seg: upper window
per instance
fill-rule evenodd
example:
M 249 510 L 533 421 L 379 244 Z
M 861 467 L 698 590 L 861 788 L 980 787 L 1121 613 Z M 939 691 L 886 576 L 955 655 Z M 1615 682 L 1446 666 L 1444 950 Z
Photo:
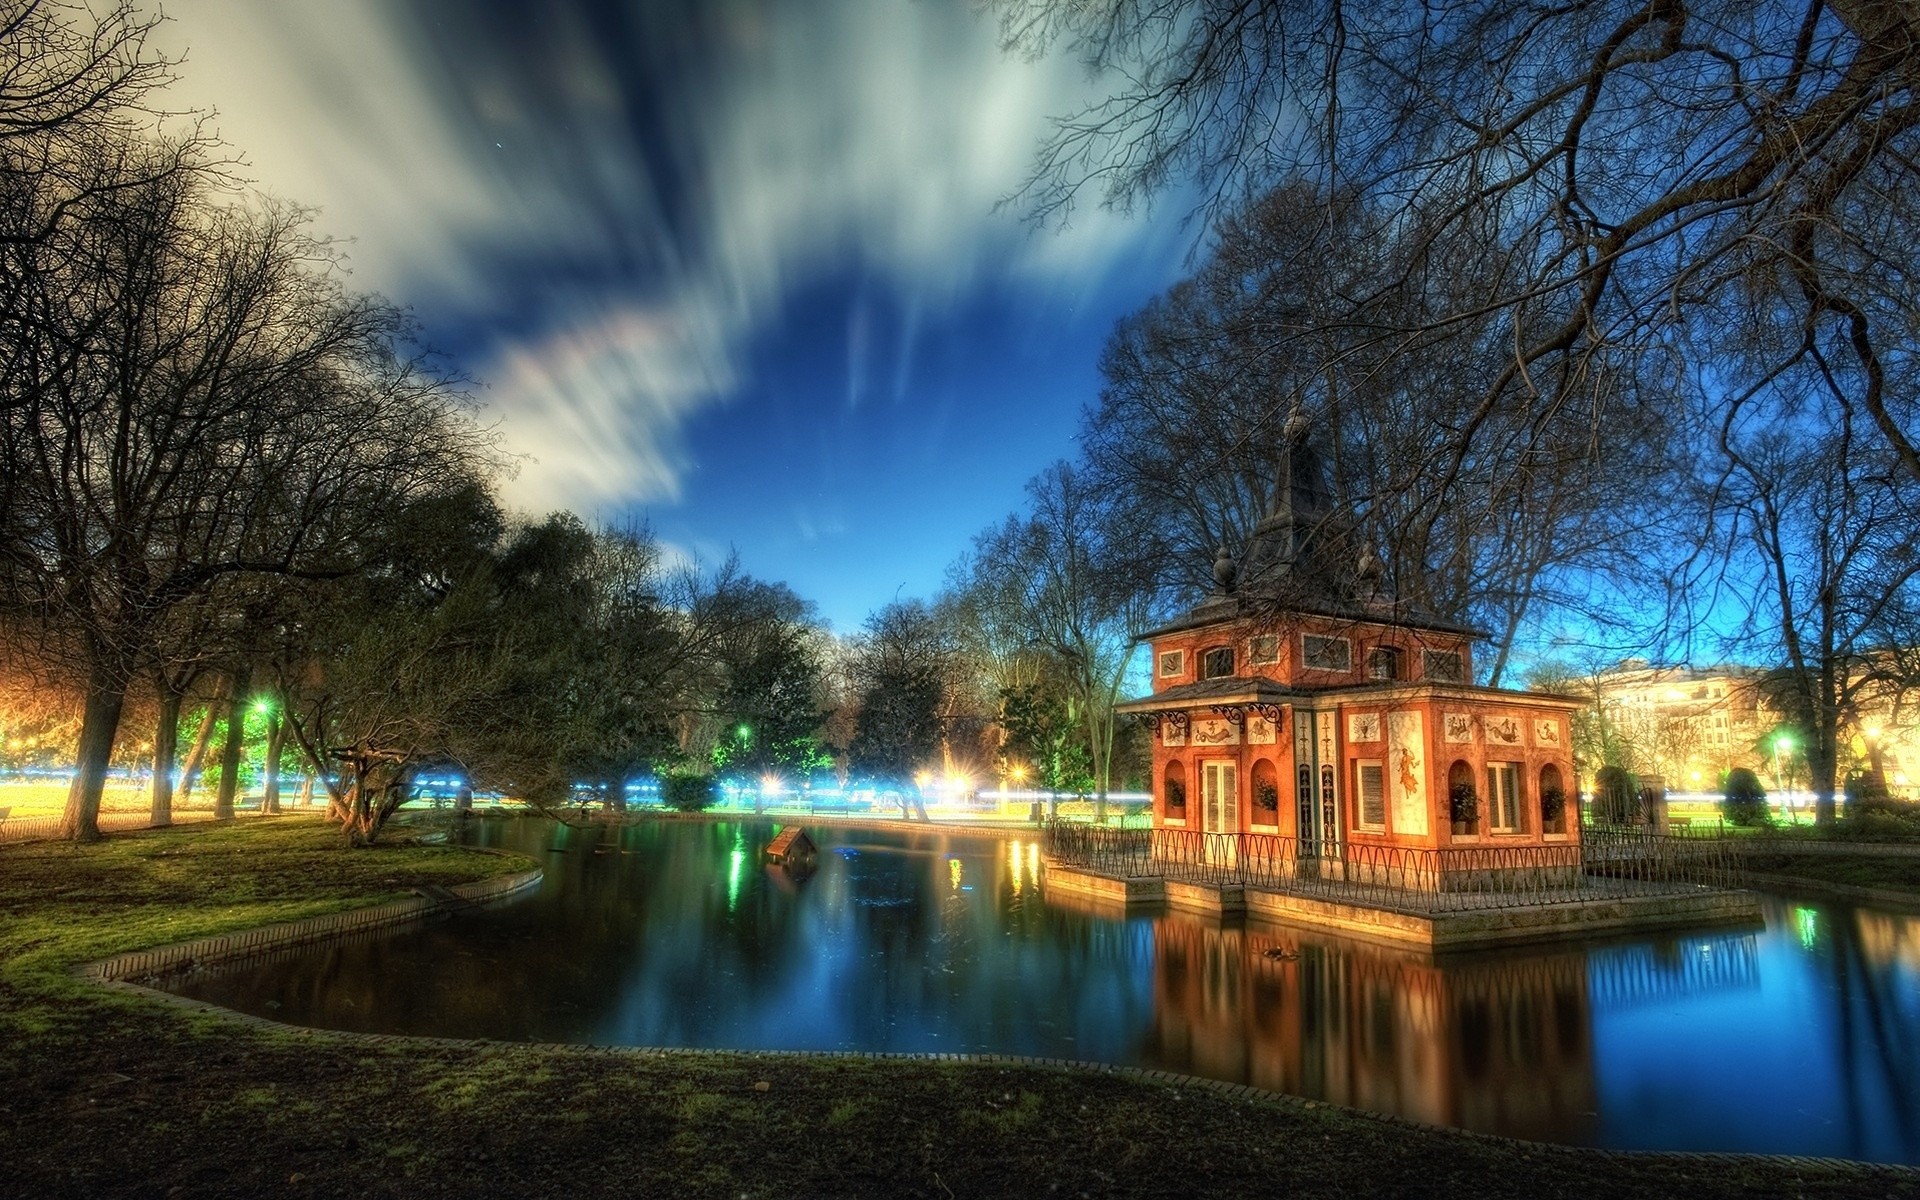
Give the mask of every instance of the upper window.
M 1384 646 L 1378 646 L 1369 651 L 1367 662 L 1367 677 L 1371 680 L 1392 680 L 1400 678 L 1400 652 L 1395 648 Z
M 1170 650 L 1160 653 L 1158 663 L 1158 675 L 1163 678 L 1181 676 L 1185 670 L 1185 650 Z
M 1311 635 L 1303 635 L 1303 647 L 1302 664 L 1305 668 L 1335 671 L 1351 671 L 1351 644 L 1349 639 Z
M 1235 674 L 1235 655 L 1232 646 L 1218 646 L 1207 649 L 1201 652 L 1200 673 L 1202 679 L 1212 679 L 1230 677 Z
M 1249 642 L 1250 662 L 1255 665 L 1268 665 L 1279 662 L 1280 652 L 1280 638 L 1276 635 L 1261 635 L 1251 638 Z
M 1447 682 L 1456 683 L 1464 681 L 1464 667 L 1461 653 L 1456 651 L 1425 650 L 1423 654 L 1423 674 L 1426 679 L 1438 682 Z

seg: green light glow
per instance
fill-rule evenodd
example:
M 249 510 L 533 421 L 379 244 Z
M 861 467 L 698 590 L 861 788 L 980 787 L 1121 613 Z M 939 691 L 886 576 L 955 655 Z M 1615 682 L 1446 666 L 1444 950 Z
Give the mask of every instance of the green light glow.
M 1812 949 L 1816 944 L 1818 937 L 1818 914 L 1814 909 L 1803 907 L 1796 907 L 1794 911 L 1795 924 L 1803 948 Z
M 737 847 L 730 852 L 730 863 L 727 892 L 728 896 L 728 907 L 730 911 L 737 907 L 742 880 L 745 857 L 744 849 Z

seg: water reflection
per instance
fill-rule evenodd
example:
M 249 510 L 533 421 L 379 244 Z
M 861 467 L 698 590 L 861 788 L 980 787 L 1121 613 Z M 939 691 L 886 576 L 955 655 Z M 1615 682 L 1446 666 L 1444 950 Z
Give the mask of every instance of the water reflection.
M 1155 920 L 1155 1020 L 1149 1047 L 1155 1059 L 1180 1070 L 1433 1122 L 1559 1141 L 1588 1142 L 1594 1101 L 1586 957 L 1580 952 L 1555 952 L 1524 959 L 1476 960 L 1439 966 L 1411 954 L 1329 941 L 1315 935 L 1269 928 L 1214 928 L 1177 917 Z
M 1434 1122 L 1533 1138 L 1611 1146 L 1765 1150 L 1920 1162 L 1920 918 L 1831 906 L 1775 903 L 1764 932 L 1652 938 L 1441 961 L 1286 928 L 1226 926 L 1181 916 L 1128 918 L 1048 893 L 1034 841 L 811 829 L 820 851 L 816 873 L 800 878 L 764 860 L 772 825 L 698 821 L 575 829 L 532 821 L 476 821 L 470 840 L 537 855 L 549 872 L 538 894 L 495 911 L 322 947 L 179 984 L 189 994 L 287 1020 L 342 1029 L 639 1045 L 1017 1053 L 1135 1064 L 1210 1076 Z

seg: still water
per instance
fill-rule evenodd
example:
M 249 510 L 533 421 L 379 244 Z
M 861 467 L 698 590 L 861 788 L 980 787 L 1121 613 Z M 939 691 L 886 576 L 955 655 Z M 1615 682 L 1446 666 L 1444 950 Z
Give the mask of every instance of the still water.
M 1616 1147 L 1762 1151 L 1920 1163 L 1920 918 L 1823 903 L 1770 900 L 1764 930 L 1704 933 L 1441 960 L 1266 925 L 1232 928 L 1181 915 L 1128 918 L 1043 898 L 1037 845 L 1027 840 L 818 828 L 819 870 L 799 881 L 762 861 L 771 824 L 683 822 L 581 830 L 530 819 L 473 822 L 467 840 L 533 854 L 548 872 L 538 893 L 492 910 L 179 981 L 183 993 L 294 1023 L 351 1030 L 656 1046 L 1016 1053 L 1148 1066 L 1230 1080 L 1438 1123 L 1530 1138 Z

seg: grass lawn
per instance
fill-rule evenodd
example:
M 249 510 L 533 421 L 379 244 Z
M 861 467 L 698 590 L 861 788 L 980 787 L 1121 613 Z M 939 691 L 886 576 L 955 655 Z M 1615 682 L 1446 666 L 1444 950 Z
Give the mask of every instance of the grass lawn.
M 313 818 L 293 817 L 117 837 L 90 847 L 38 844 L 0 848 L 0 1193 L 24 1196 L 930 1196 L 1688 1196 L 1920 1196 L 1920 1174 L 1766 1159 L 1612 1155 L 1410 1127 L 1335 1108 L 1101 1075 L 985 1065 L 711 1055 L 646 1058 L 528 1047 L 366 1041 L 251 1026 L 75 981 L 70 967 L 111 953 L 389 899 L 420 883 L 452 884 L 519 867 L 519 862 L 452 848 L 387 846 L 355 853 Z
M 1796 853 L 1787 848 L 1779 851 L 1756 851 L 1745 854 L 1738 860 L 1744 869 L 1766 874 L 1788 876 L 1848 885 L 1920 892 L 1920 857 L 1900 857 L 1842 854 Z
M 11 818 L 18 819 L 57 815 L 64 811 L 68 790 L 66 782 L 29 780 L 0 781 L 0 808 L 11 808 Z M 105 813 L 132 812 L 150 812 L 151 795 L 148 784 L 109 781 L 103 792 L 101 811 Z M 211 806 L 211 797 L 197 792 L 195 798 L 205 800 L 207 806 Z

